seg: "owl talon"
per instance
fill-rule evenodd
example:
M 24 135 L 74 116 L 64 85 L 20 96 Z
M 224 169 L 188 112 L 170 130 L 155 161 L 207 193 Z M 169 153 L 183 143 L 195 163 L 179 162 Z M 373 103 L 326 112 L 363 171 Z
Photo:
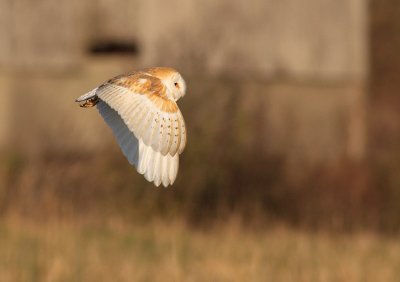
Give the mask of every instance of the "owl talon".
M 79 104 L 80 107 L 87 108 L 95 106 L 98 102 L 100 100 L 96 97 L 89 99 Z

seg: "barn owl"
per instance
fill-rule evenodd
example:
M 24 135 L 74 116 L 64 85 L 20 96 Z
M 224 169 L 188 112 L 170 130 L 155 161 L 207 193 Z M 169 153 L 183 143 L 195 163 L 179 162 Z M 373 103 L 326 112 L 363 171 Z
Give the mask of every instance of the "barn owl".
M 146 179 L 157 186 L 161 184 L 165 187 L 174 183 L 178 172 L 179 162 L 179 156 L 184 150 L 186 143 L 186 131 L 184 119 L 177 105 L 176 101 L 185 95 L 186 89 L 186 84 L 181 75 L 175 69 L 163 67 L 156 67 L 137 71 L 127 75 L 121 75 L 111 79 L 75 100 L 84 108 L 96 106 L 100 114 L 112 130 L 118 144 L 130 164 L 134 165 L 139 173 L 144 175 Z

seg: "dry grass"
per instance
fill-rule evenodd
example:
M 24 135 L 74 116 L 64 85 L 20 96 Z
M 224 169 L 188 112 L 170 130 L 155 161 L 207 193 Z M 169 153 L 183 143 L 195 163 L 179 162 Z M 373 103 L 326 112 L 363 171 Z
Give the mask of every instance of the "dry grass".
M 247 230 L 242 226 L 233 222 L 207 230 L 194 230 L 178 221 L 166 223 L 160 221 L 140 224 L 111 221 L 105 224 L 72 221 L 45 223 L 29 223 L 19 220 L 3 220 L 0 224 L 0 265 L 1 281 L 161 281 L 400 281 L 400 241 L 381 237 L 370 233 L 339 235 L 324 233 L 313 233 L 280 227 L 275 227 L 268 230 Z

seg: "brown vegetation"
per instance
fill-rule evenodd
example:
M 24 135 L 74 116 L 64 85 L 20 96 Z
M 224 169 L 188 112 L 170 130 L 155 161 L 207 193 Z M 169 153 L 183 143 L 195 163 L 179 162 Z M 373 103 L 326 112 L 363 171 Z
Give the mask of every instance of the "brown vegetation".
M 397 240 L 377 236 L 367 232 L 343 235 L 331 233 L 302 231 L 274 225 L 268 229 L 248 229 L 234 220 L 206 230 L 195 230 L 178 221 L 159 220 L 129 223 L 110 219 L 99 222 L 71 221 L 59 221 L 45 224 L 41 223 L 34 224 L 15 218 L 0 222 L 0 270 L 2 282 L 27 281 L 204 281 L 329 281 L 397 281 L 400 276 L 400 244 Z

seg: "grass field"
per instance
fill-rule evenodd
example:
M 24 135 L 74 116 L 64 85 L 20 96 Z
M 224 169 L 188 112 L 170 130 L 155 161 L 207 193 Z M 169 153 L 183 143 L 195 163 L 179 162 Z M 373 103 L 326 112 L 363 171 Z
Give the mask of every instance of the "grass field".
M 111 221 L 107 223 L 79 222 L 70 221 L 46 223 L 34 223 L 21 220 L 2 220 L 0 224 L 0 281 L 124 281 L 400 281 L 400 241 L 368 233 L 361 233 L 342 235 L 319 232 L 314 233 L 296 230 L 285 227 L 272 227 L 267 230 L 248 230 L 239 224 L 232 222 L 206 230 L 195 230 L 178 221 L 166 223 L 161 220 L 140 224 Z

